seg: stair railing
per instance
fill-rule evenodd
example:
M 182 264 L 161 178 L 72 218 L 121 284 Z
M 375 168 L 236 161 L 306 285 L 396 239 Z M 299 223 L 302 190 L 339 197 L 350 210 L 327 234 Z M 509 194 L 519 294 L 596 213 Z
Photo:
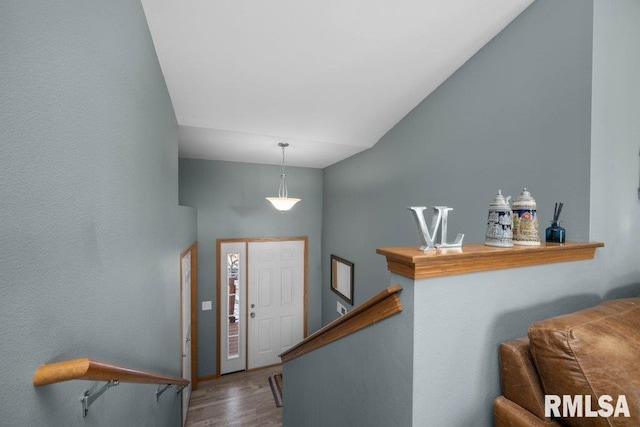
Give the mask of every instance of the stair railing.
M 279 355 L 283 363 L 285 363 L 291 360 L 344 337 L 402 311 L 402 305 L 399 298 L 398 293 L 403 289 L 401 285 L 392 285 L 372 297 L 343 316 L 335 320 Z
M 159 384 L 156 394 L 156 401 L 169 387 L 177 386 L 177 393 L 181 393 L 183 389 L 189 385 L 190 381 L 183 378 L 162 375 L 118 366 L 87 358 L 79 358 L 43 365 L 37 368 L 33 378 L 33 384 L 38 387 L 71 380 L 81 380 L 108 381 L 104 386 L 92 393 L 88 389 L 81 398 L 83 418 L 87 416 L 90 405 L 111 387 L 118 386 L 120 382 L 133 383 Z

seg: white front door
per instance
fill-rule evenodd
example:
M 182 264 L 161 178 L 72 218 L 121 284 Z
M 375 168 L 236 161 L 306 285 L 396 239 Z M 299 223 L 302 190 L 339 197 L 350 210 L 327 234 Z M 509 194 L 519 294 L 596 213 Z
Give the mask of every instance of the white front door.
M 303 339 L 304 335 L 304 241 L 297 240 L 293 241 L 280 241 L 248 242 L 248 302 L 249 306 L 248 329 L 248 355 L 247 368 L 251 369 L 281 363 L 278 355 Z
M 185 425 L 191 391 L 192 370 L 191 339 L 191 272 L 192 252 L 189 251 L 181 257 L 181 326 L 182 348 L 182 377 L 187 379 L 191 382 L 182 392 L 182 425 Z

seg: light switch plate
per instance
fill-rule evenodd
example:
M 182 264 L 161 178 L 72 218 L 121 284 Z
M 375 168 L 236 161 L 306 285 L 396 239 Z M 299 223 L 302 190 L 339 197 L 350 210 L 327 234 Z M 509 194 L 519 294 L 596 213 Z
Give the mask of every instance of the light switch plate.
M 342 316 L 343 316 L 347 313 L 347 309 L 338 301 L 337 302 L 337 312 Z
M 207 311 L 212 310 L 212 301 L 203 301 L 202 304 L 202 311 Z

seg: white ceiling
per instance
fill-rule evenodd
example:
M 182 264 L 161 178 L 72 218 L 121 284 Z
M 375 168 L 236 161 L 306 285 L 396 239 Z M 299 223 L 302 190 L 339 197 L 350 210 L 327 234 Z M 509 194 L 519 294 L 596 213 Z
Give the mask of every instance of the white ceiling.
M 286 165 L 322 168 L 373 146 L 383 135 L 528 6 L 533 0 L 223 0 L 141 0 L 179 124 L 179 151 L 181 157 L 273 164 L 281 163 L 281 150 L 276 143 L 283 141 L 291 143 L 286 153 Z

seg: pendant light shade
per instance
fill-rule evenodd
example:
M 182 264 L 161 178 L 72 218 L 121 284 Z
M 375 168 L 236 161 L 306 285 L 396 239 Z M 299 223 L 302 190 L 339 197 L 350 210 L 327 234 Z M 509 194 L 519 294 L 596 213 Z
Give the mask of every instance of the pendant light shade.
M 291 209 L 295 204 L 301 200 L 297 198 L 275 197 L 267 197 L 266 199 L 270 201 L 276 209 L 282 212 L 285 212 Z
M 286 182 L 286 175 L 284 167 L 285 153 L 285 148 L 290 145 L 287 143 L 279 143 L 278 146 L 282 148 L 282 168 L 280 185 L 277 197 L 266 197 L 267 200 L 272 203 L 275 208 L 281 212 L 285 212 L 291 209 L 295 204 L 302 199 L 296 198 L 288 198 L 288 192 Z

